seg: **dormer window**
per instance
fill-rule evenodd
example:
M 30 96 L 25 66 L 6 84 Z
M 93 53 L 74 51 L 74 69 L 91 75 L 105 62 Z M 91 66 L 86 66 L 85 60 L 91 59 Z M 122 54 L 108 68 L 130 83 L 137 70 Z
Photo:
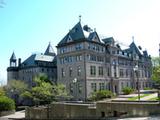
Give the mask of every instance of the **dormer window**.
M 75 32 L 79 31 L 78 30 L 78 28 L 75 28 Z
M 69 35 L 67 39 L 67 42 L 71 42 L 72 40 L 71 36 Z

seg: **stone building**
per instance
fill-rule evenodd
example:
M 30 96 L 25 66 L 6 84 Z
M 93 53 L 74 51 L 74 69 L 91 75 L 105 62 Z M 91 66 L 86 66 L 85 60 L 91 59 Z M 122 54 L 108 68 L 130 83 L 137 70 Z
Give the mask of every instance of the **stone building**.
M 18 65 L 17 62 L 17 61 L 14 51 L 10 59 L 10 65 L 7 69 L 7 80 L 9 81 L 14 79 L 15 80 L 22 80 L 29 84 L 29 86 L 32 86 L 33 81 L 32 83 L 34 77 L 39 74 L 41 73 L 46 74 L 51 81 L 56 82 L 57 80 L 57 72 L 56 59 L 56 55 L 50 43 L 49 44 L 44 54 L 33 54 L 27 58 L 24 62 L 21 63 L 21 59 L 19 57 L 18 61 Z
M 94 91 L 107 89 L 112 91 L 115 93 L 119 94 L 122 92 L 122 88 L 127 87 L 125 86 L 131 87 L 137 89 L 137 85 L 141 89 L 152 86 L 151 77 L 151 69 L 152 65 L 151 62 L 151 58 L 148 54 L 146 50 L 144 52 L 140 46 L 138 48 L 133 41 L 127 49 L 122 49 L 120 45 L 116 43 L 113 37 L 102 39 L 99 36 L 97 32 L 86 25 L 82 26 L 81 21 L 79 21 L 66 35 L 57 45 L 57 69 L 58 83 L 64 83 L 69 93 L 77 100 L 86 100 Z M 138 68 L 136 75 L 134 69 L 137 65 Z

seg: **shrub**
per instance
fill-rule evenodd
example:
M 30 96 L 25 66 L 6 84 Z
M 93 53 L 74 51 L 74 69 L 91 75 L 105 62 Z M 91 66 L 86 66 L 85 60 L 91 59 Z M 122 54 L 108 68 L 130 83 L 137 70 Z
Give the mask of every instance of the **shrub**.
M 151 90 L 153 89 L 149 87 L 145 87 L 144 90 Z
M 127 95 L 133 92 L 135 90 L 129 87 L 124 87 L 122 90 L 122 92 L 126 95 Z
M 0 111 L 5 111 L 14 110 L 15 108 L 15 102 L 11 99 L 5 96 L 1 96 L 0 99 Z
M 109 98 L 113 97 L 113 93 L 111 91 L 107 90 L 103 90 L 99 91 L 93 92 L 90 98 L 90 99 L 95 101 L 104 99 L 105 98 Z

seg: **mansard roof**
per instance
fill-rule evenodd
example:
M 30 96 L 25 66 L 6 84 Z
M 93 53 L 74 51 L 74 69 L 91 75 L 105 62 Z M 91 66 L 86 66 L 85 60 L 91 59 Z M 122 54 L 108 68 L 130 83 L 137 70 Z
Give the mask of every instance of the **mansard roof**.
M 149 53 L 145 50 L 146 51 L 142 51 L 142 48 L 139 46 L 138 48 L 136 45 L 134 42 L 134 40 L 129 46 L 129 48 L 122 51 L 126 51 L 125 52 L 133 54 L 134 53 L 138 54 L 138 56 L 149 57 L 151 57 L 147 54 Z
M 49 43 L 49 44 L 44 54 L 44 55 L 55 56 L 55 53 L 53 47 L 52 48 L 51 43 Z
M 53 62 L 55 58 L 55 56 L 51 56 L 42 54 L 34 54 L 32 55 L 25 60 L 22 64 L 26 66 L 35 65 L 36 65 L 36 61 L 47 62 Z
M 16 60 L 16 57 L 14 51 L 11 56 L 10 60 Z
M 102 39 L 102 41 L 106 44 L 114 44 L 115 41 L 113 37 L 109 37 L 109 38 Z
M 129 46 L 129 48 L 123 51 L 125 51 L 129 53 L 135 53 L 139 55 L 140 56 L 142 56 L 142 54 L 140 50 L 136 45 L 134 42 L 134 40 Z
M 67 34 L 58 44 L 58 46 L 63 45 L 67 43 L 72 42 L 79 40 L 85 40 L 99 42 L 99 43 L 101 42 L 98 35 L 96 31 L 94 31 L 89 27 L 87 26 L 89 25 L 84 25 L 82 28 L 81 22 L 78 22 Z

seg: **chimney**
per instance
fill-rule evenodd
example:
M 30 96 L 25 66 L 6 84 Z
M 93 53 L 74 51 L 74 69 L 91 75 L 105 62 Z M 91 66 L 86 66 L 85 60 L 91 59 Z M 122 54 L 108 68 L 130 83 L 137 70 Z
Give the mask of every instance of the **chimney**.
M 21 64 L 21 58 L 19 58 L 18 61 L 18 66 L 22 65 Z

